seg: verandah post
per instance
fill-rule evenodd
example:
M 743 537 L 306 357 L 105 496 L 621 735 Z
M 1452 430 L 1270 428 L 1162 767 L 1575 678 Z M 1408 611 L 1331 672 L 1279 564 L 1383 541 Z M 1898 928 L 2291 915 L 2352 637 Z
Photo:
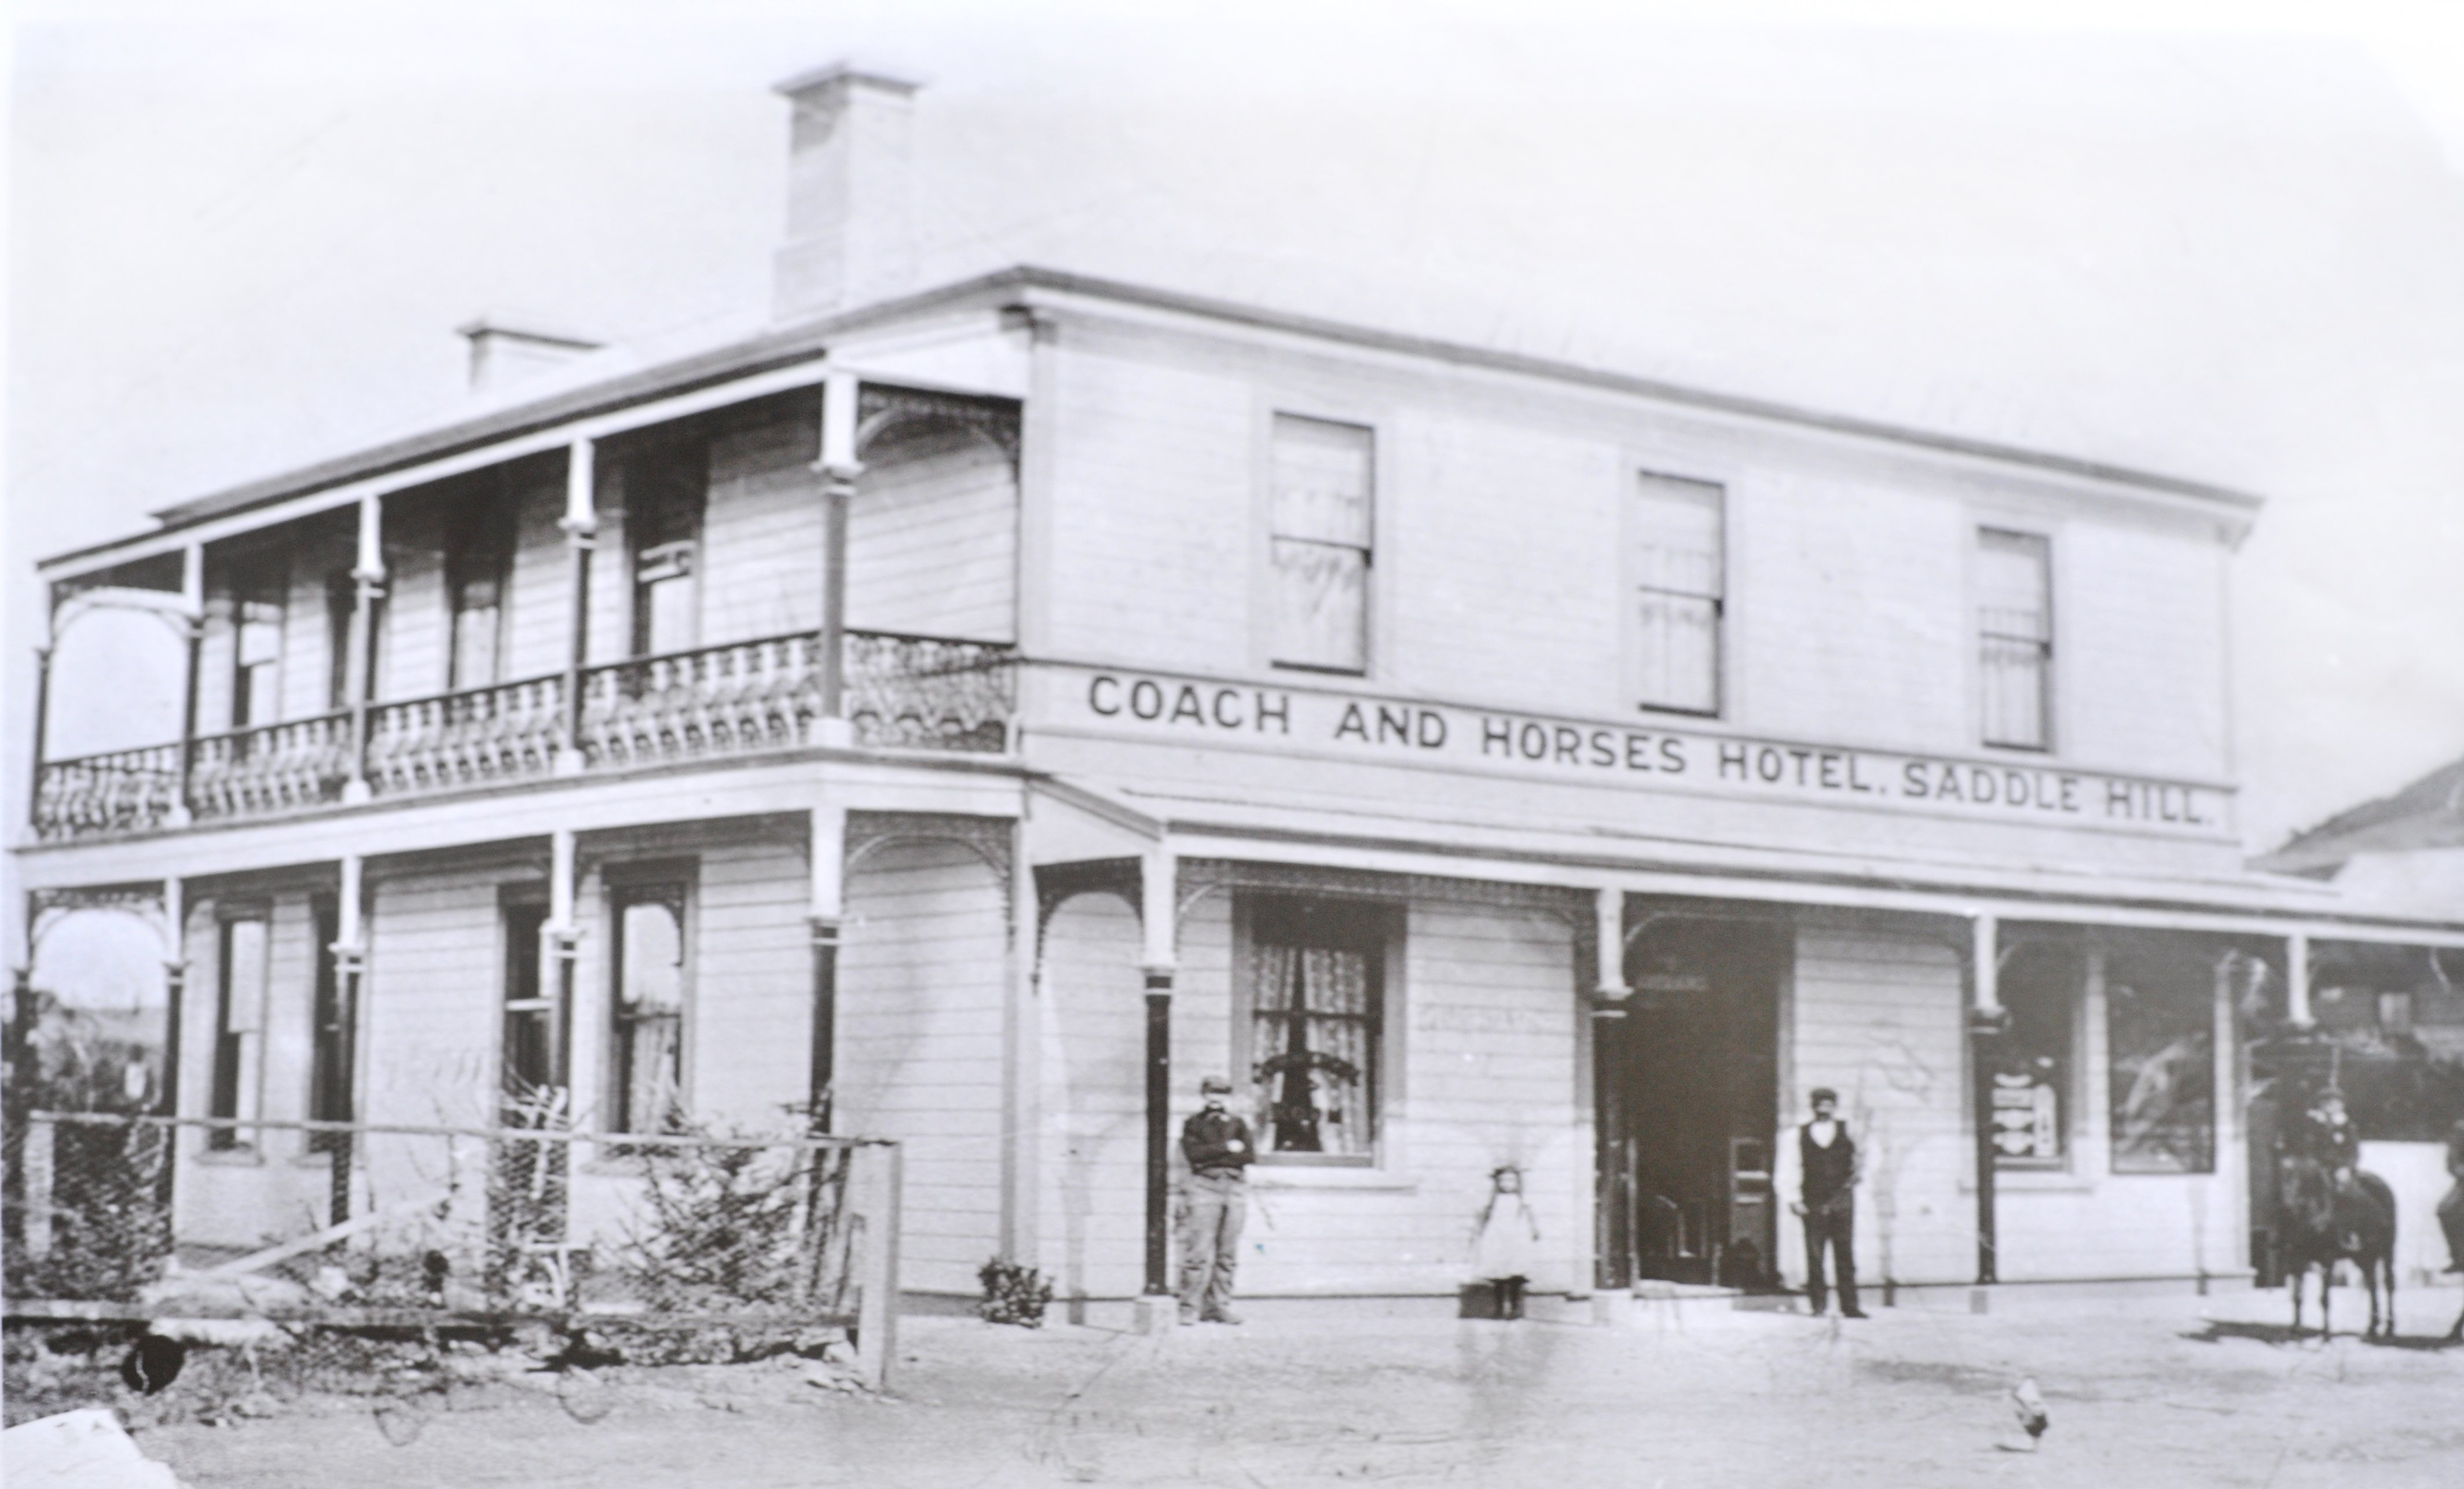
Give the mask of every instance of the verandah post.
M 1177 860 L 1167 847 L 1144 853 L 1141 864 L 1141 911 L 1145 986 L 1146 1142 L 1144 1293 L 1154 1298 L 1171 1293 L 1168 1277 L 1170 1195 L 1171 1010 L 1176 969 Z
M 1998 996 L 1997 924 L 1994 915 L 1979 912 L 1971 917 L 1971 936 L 1967 957 L 1970 997 L 1966 1018 L 1970 1051 L 1974 1133 L 1977 1254 L 1977 1283 L 1981 1286 L 1998 1282 L 1997 1203 L 1995 1190 L 1997 1159 L 1992 1112 L 1994 1049 L 2010 1019 Z
M 834 1072 L 836 977 L 844 898 L 846 808 L 824 804 L 810 810 L 810 897 L 808 909 L 812 960 L 812 1001 L 807 1107 L 808 1129 L 817 1134 L 831 1130 Z
M 183 578 L 186 662 L 180 739 L 175 765 L 175 790 L 168 815 L 168 826 L 186 826 L 193 820 L 192 783 L 200 695 L 205 618 L 204 545 L 191 543 L 184 552 Z
M 360 499 L 357 557 L 351 576 L 355 583 L 354 605 L 349 626 L 345 684 L 350 718 L 349 773 L 341 791 L 345 803 L 364 802 L 372 798 L 367 770 L 369 752 L 369 700 L 373 690 L 374 611 L 385 579 L 382 540 L 383 496 L 371 493 Z
M 569 644 L 562 682 L 562 740 L 554 768 L 557 775 L 578 775 L 583 769 L 583 679 L 588 660 L 591 576 L 595 558 L 598 526 L 595 486 L 595 450 L 592 440 L 577 437 L 568 448 L 566 507 L 559 524 L 566 536 L 568 552 Z
M 852 732 L 846 716 L 846 605 L 848 513 L 862 466 L 857 452 L 860 384 L 854 374 L 833 372 L 825 379 L 821 414 L 821 457 L 814 468 L 821 476 L 824 525 L 818 664 L 822 716 L 816 742 L 838 747 L 851 743 Z

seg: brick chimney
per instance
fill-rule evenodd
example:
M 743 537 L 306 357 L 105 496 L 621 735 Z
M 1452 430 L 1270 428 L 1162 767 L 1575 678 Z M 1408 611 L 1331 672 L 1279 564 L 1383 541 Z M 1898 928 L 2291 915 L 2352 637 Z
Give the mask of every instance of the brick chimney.
M 774 258 L 774 318 L 789 321 L 883 298 L 911 287 L 914 273 L 910 209 L 909 165 L 911 99 L 918 84 L 841 61 L 776 85 L 793 102 L 788 178 L 787 241 Z

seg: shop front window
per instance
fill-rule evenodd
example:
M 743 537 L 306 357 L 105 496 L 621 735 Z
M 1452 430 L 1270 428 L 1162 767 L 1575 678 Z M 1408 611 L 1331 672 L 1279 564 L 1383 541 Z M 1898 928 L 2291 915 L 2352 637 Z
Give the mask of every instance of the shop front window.
M 2214 1013 L 2212 973 L 2196 957 L 2116 958 L 2110 969 L 2106 997 L 2110 1075 L 2111 1169 L 2116 1173 L 2201 1173 L 2213 1171 L 2215 1153 Z
M 1332 902 L 1262 902 L 1254 909 L 1250 967 L 1250 1072 L 1265 1150 L 1274 1154 L 1318 1154 L 1364 1160 L 1374 1153 L 1385 955 L 1385 917 L 1370 907 Z

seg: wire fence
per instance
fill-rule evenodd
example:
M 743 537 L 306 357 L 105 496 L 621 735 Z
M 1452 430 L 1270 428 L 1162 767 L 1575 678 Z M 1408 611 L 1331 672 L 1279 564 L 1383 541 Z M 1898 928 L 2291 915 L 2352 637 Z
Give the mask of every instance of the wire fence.
M 737 1136 L 696 1132 L 616 1137 L 551 1126 L 486 1128 L 35 1112 L 11 1125 L 6 1282 L 11 1319 L 263 1318 L 352 1327 L 545 1323 L 567 1328 L 844 1330 L 864 1379 L 884 1385 L 894 1349 L 900 1155 L 895 1144 L 860 1138 Z

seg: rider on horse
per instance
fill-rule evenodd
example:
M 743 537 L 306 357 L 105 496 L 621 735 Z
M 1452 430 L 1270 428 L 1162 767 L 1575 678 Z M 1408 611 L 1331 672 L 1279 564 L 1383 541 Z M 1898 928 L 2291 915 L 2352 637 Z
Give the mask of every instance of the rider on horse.
M 2308 1112 L 2301 1144 L 2303 1155 L 2317 1162 L 2329 1176 L 2340 1200 L 2355 1196 L 2359 1155 L 2359 1133 L 2347 1111 L 2342 1092 L 2332 1084 L 2319 1095 Z

